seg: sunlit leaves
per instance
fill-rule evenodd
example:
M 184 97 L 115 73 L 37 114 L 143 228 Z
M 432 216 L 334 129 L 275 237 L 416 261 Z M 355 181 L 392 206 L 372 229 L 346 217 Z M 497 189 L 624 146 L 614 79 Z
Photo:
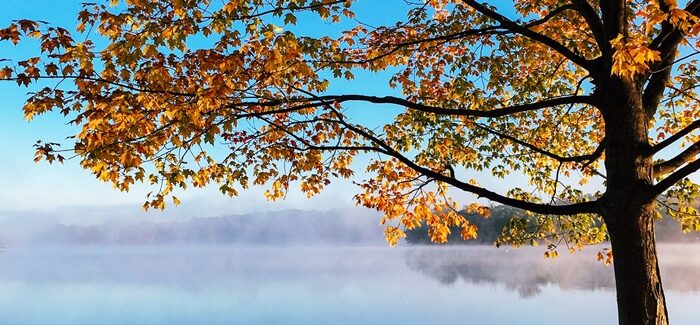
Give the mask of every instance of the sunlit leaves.
M 613 254 L 612 250 L 606 248 L 602 251 L 597 253 L 597 260 L 604 263 L 607 266 L 612 265 L 613 259 Z
M 608 240 L 607 228 L 601 217 L 595 214 L 581 214 L 574 216 L 541 215 L 520 211 L 506 224 L 501 235 L 496 242 L 497 246 L 508 244 L 516 246 L 528 245 L 536 246 L 542 243 L 547 244 L 548 257 L 556 257 L 556 251 L 563 248 L 570 251 L 582 248 L 587 245 L 597 244 Z M 509 194 L 514 197 L 538 201 L 532 195 L 519 189 L 514 189 Z
M 659 200 L 659 213 L 675 219 L 681 224 L 681 230 L 685 233 L 693 231 L 700 231 L 700 210 L 698 210 L 698 201 L 697 199 L 700 194 L 700 185 L 686 178 L 679 182 L 665 194 L 663 198 Z
M 432 241 L 444 243 L 454 228 L 464 240 L 478 237 L 478 229 L 465 218 L 465 214 L 490 217 L 490 206 L 454 200 L 455 183 L 465 188 L 480 187 L 473 179 L 476 172 L 486 172 L 499 181 L 521 174 L 523 189 L 513 189 L 502 196 L 524 202 L 556 206 L 598 200 L 600 193 L 586 194 L 579 187 L 602 174 L 604 118 L 593 95 L 600 84 L 589 66 L 604 69 L 601 74 L 639 80 L 669 69 L 654 39 L 665 28 L 681 32 L 687 47 L 700 33 L 698 18 L 672 1 L 628 2 L 628 31 L 609 41 L 587 27 L 589 22 L 567 2 L 518 0 L 506 19 L 527 31 L 517 30 L 461 1 L 400 2 L 405 19 L 374 26 L 355 20 L 354 0 L 304 0 L 152 1 L 130 0 L 85 4 L 77 16 L 77 33 L 40 21 L 18 20 L 0 30 L 0 41 L 38 45 L 37 54 L 9 62 L 0 71 L 0 78 L 31 89 L 23 110 L 27 119 L 53 111 L 64 114 L 79 130 L 68 147 L 94 176 L 125 192 L 138 182 L 155 187 L 143 208 L 165 208 L 168 203 L 180 204 L 173 194 L 180 188 L 216 186 L 224 195 L 234 196 L 251 186 L 263 186 L 268 200 L 282 200 L 289 191 L 299 190 L 308 196 L 318 195 L 337 178 L 361 177 L 356 203 L 382 212 L 388 243 L 397 244 L 407 230 L 425 226 Z M 504 230 L 498 244 L 547 244 L 550 256 L 563 244 L 575 249 L 605 240 L 608 232 L 598 215 L 560 216 L 525 214 L 516 216 Z M 655 119 L 649 121 L 657 134 L 650 135 L 657 144 L 700 118 L 700 106 L 694 92 L 700 79 L 693 60 L 679 63 Z M 365 117 L 375 115 L 374 100 L 344 99 L 331 93 L 344 83 L 363 84 L 367 77 L 387 80 L 403 100 L 397 114 L 375 121 L 383 125 L 362 125 Z M 688 208 L 696 191 L 685 181 L 669 193 L 672 216 L 697 214 Z M 37 146 L 37 160 L 63 160 L 55 144 Z M 522 108 L 526 105 L 573 97 L 571 102 Z M 681 217 L 687 230 L 697 229 L 696 219 Z M 684 145 L 699 140 L 693 132 L 681 141 Z M 327 27 L 324 35 L 303 25 Z M 355 165 L 370 160 L 364 172 Z M 44 80 L 57 81 L 48 88 Z
M 17 25 L 13 24 L 8 27 L 3 29 L 0 29 L 0 41 L 9 40 L 15 45 L 19 43 L 20 39 L 20 33 L 18 29 Z
M 402 238 L 406 236 L 404 232 L 397 227 L 388 227 L 386 228 L 385 229 L 385 236 L 389 245 L 393 246 L 397 245 L 398 241 Z
M 610 41 L 615 51 L 613 58 L 614 62 L 612 72 L 623 77 L 632 78 L 640 74 L 648 72 L 650 64 L 660 60 L 660 52 L 649 49 L 644 43 L 641 38 L 629 38 L 621 35 Z

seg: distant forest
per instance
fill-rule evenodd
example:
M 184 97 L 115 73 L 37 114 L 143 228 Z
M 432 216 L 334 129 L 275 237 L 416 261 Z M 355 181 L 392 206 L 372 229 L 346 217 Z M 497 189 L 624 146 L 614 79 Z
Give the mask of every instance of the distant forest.
M 379 217 L 373 211 L 354 209 L 347 209 L 322 212 L 293 210 L 212 217 L 200 217 L 177 221 L 167 221 L 161 218 L 121 218 L 104 223 L 89 225 L 66 224 L 56 223 L 47 218 L 33 222 L 0 222 L 0 246 L 12 247 L 32 245 L 159 245 L 182 244 L 227 244 L 250 245 L 385 245 L 382 226 L 378 223 Z
M 0 246 L 11 247 L 41 245 L 148 245 L 197 244 L 278 245 L 386 245 L 383 234 L 383 227 L 379 222 L 380 217 L 376 212 L 362 209 L 346 209 L 322 212 L 293 210 L 212 217 L 199 217 L 178 221 L 159 218 L 117 218 L 103 223 L 86 225 L 60 223 L 51 218 L 0 219 Z M 504 206 L 497 206 L 492 209 L 492 216 L 487 219 L 480 217 L 466 217 L 479 228 L 478 238 L 466 242 L 460 238 L 458 229 L 454 229 L 449 239 L 449 244 L 470 244 L 493 245 L 506 223 L 515 215 L 523 211 Z M 667 217 L 657 223 L 657 239 L 666 242 L 685 242 L 700 241 L 700 233 L 682 234 L 678 221 Z M 406 243 L 411 244 L 431 244 L 427 236 L 427 227 L 407 232 Z
M 491 215 L 488 219 L 481 216 L 465 215 L 470 222 L 478 227 L 478 238 L 466 241 L 461 238 L 459 228 L 452 228 L 451 234 L 449 235 L 447 244 L 478 244 L 482 245 L 487 244 L 494 244 L 496 240 L 501 234 L 504 227 L 512 217 L 523 213 L 521 210 L 506 206 L 499 205 L 491 209 Z M 679 222 L 669 216 L 665 216 L 656 222 L 656 237 L 659 242 L 693 242 L 700 241 L 700 232 L 683 233 Z M 410 244 L 416 244 L 420 245 L 429 244 L 435 244 L 430 241 L 427 227 L 421 227 L 415 229 L 406 231 L 407 236 L 406 241 Z

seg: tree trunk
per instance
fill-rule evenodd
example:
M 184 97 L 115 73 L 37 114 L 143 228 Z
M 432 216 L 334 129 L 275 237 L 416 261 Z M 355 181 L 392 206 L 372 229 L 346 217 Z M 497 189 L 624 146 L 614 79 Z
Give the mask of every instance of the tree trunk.
M 625 222 L 619 222 L 607 223 L 613 252 L 619 323 L 623 325 L 652 324 L 668 324 L 668 317 L 662 285 L 659 271 L 655 245 L 654 228 L 653 204 L 649 204 L 633 211 L 626 211 L 630 215 L 622 218 L 618 215 L 615 219 L 620 221 L 624 218 Z
M 616 285 L 619 323 L 623 325 L 647 325 L 668 324 L 666 305 L 659 272 L 655 244 L 654 218 L 655 198 L 650 189 L 653 187 L 653 160 L 649 150 L 648 132 L 650 120 L 643 107 L 641 84 L 637 82 L 612 76 L 604 85 L 603 102 L 606 107 L 604 113 L 607 138 L 605 163 L 607 175 L 607 190 L 603 198 L 602 215 L 607 225 L 612 247 Z

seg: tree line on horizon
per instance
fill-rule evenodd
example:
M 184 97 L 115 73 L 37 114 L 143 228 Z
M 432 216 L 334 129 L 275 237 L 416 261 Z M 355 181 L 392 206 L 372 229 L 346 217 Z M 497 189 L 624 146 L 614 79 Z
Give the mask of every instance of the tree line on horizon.
M 531 222 L 524 211 L 519 209 L 503 205 L 499 205 L 491 208 L 491 217 L 485 218 L 480 215 L 470 214 L 465 211 L 460 212 L 470 223 L 475 225 L 478 229 L 478 235 L 475 239 L 464 240 L 460 234 L 460 228 L 456 227 L 451 227 L 447 243 L 436 243 L 430 240 L 427 227 L 419 227 L 407 231 L 405 240 L 408 244 L 417 245 L 490 245 L 497 244 L 501 236 L 507 235 L 510 228 L 510 223 L 524 220 Z M 659 212 L 662 218 L 656 220 L 656 238 L 659 242 L 674 243 L 685 243 L 700 242 L 700 235 L 696 232 L 686 232 L 682 231 L 682 224 L 676 219 L 669 217 L 666 212 Z M 534 244 L 542 244 L 545 239 L 533 239 L 537 242 Z M 524 240 L 522 243 L 528 245 L 533 243 Z

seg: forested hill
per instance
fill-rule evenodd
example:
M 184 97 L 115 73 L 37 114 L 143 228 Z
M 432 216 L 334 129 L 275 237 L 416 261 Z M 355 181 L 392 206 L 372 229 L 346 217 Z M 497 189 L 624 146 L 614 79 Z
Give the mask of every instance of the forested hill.
M 214 217 L 198 217 L 187 220 L 170 221 L 160 218 L 122 218 L 91 225 L 69 224 L 53 222 L 51 218 L 45 218 L 28 222 L 21 220 L 0 220 L 0 246 L 12 247 L 31 245 L 160 245 L 183 244 L 226 244 L 249 245 L 385 245 L 382 226 L 378 223 L 379 217 L 374 211 L 355 209 L 340 209 L 326 212 L 316 211 L 288 210 Z
M 94 224 L 76 224 L 60 222 L 50 216 L 13 218 L 0 219 L 0 246 L 11 247 L 30 245 L 127 245 L 212 244 L 269 245 L 386 245 L 382 227 L 379 223 L 380 216 L 375 212 L 363 209 L 346 209 L 321 212 L 293 210 L 212 217 L 198 217 L 182 220 L 169 220 L 162 218 L 145 218 L 135 217 L 113 218 L 108 221 Z M 515 215 L 522 212 L 511 207 L 497 206 L 492 209 L 492 216 L 488 219 L 481 217 L 467 217 L 470 221 L 479 227 L 478 239 L 465 242 L 459 236 L 459 231 L 455 229 L 449 239 L 449 244 L 493 244 L 506 223 Z M 679 223 L 668 217 L 659 221 L 657 228 L 657 239 L 667 242 L 689 242 L 698 240 L 700 233 L 681 234 Z M 428 244 L 427 227 L 407 232 L 407 243 L 412 244 Z
M 497 206 L 491 209 L 492 214 L 490 218 L 486 218 L 479 216 L 467 216 L 467 219 L 478 227 L 478 238 L 466 241 L 460 237 L 460 230 L 454 227 L 448 238 L 448 244 L 493 244 L 501 233 L 503 228 L 511 218 L 522 213 L 522 211 L 511 207 L 503 206 Z M 657 222 L 656 229 L 657 233 L 656 237 L 659 242 L 700 242 L 700 232 L 683 233 L 679 222 L 669 216 L 665 216 Z M 433 244 L 428 237 L 428 230 L 426 226 L 412 230 L 406 231 L 407 236 L 406 241 L 410 244 Z

